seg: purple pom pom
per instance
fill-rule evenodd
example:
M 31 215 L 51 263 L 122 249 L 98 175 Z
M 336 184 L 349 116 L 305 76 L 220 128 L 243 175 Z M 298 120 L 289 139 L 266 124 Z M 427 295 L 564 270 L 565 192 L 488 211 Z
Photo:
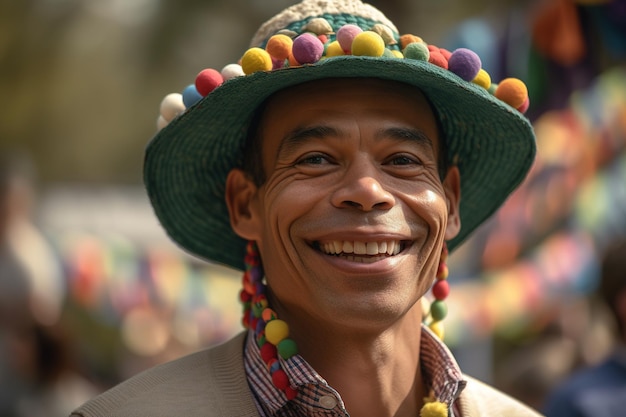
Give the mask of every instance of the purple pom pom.
M 474 52 L 465 48 L 458 48 L 452 54 L 448 62 L 448 69 L 466 81 L 472 81 L 476 76 L 481 68 L 482 64 L 478 55 Z
M 295 59 L 301 64 L 311 64 L 319 61 L 324 51 L 324 46 L 320 40 L 315 36 L 309 33 L 304 33 L 296 38 L 293 43 L 292 49 L 292 53 Z

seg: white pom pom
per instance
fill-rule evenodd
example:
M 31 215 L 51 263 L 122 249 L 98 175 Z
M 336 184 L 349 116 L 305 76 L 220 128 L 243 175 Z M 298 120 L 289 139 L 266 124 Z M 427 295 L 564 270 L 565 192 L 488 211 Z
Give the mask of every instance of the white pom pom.
M 157 131 L 159 131 L 168 125 L 170 123 L 161 115 L 160 114 L 157 120 Z
M 184 106 L 182 95 L 179 93 L 172 93 L 165 96 L 161 103 L 160 110 L 161 116 L 168 122 L 174 119 L 178 115 L 184 111 L 186 107 Z
M 221 74 L 224 80 L 225 81 L 226 81 L 232 78 L 245 75 L 243 70 L 241 66 L 238 64 L 228 64 L 222 69 Z

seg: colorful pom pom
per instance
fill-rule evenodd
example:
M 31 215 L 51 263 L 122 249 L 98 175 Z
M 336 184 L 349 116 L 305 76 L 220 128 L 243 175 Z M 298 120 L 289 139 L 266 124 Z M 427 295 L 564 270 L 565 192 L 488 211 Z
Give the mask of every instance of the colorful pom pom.
M 435 300 L 431 305 L 430 312 L 433 319 L 433 320 L 437 322 L 443 320 L 446 316 L 448 311 L 445 302 L 441 300 Z
M 170 123 L 161 115 L 159 115 L 157 119 L 157 131 L 159 131 L 167 126 Z
M 447 280 L 437 280 L 434 285 L 432 289 L 432 293 L 437 300 L 442 300 L 446 298 L 449 294 L 450 289 L 449 284 Z
M 414 42 L 409 44 L 404 48 L 403 53 L 405 58 L 424 61 L 428 61 L 430 56 L 430 52 L 428 49 L 427 45 L 422 42 Z
M 221 70 L 221 74 L 224 80 L 225 81 L 240 76 L 244 76 L 245 74 L 240 64 L 228 64 Z
M 195 82 L 196 89 L 203 97 L 207 95 L 217 87 L 223 83 L 223 78 L 220 72 L 214 69 L 210 68 L 201 71 L 196 77 Z
M 171 93 L 166 95 L 162 101 L 160 107 L 160 114 L 164 119 L 165 121 L 169 122 L 185 110 L 185 105 L 183 101 L 183 96 L 179 93 Z
M 267 340 L 274 345 L 278 345 L 279 342 L 288 337 L 289 333 L 289 329 L 287 323 L 282 320 L 277 319 L 268 322 L 265 331 Z
M 436 50 L 431 50 L 430 53 L 428 61 L 429 62 L 440 67 L 444 69 L 448 69 L 448 62 L 445 58 L 439 51 L 438 49 Z
M 339 29 L 336 34 L 336 38 L 345 53 L 350 53 L 352 48 L 352 43 L 355 37 L 364 31 L 358 26 L 353 24 L 346 24 Z
M 490 90 L 489 89 L 491 85 L 491 78 L 489 74 L 483 69 L 481 68 L 476 76 L 472 81 L 474 83 L 488 90 Z
M 385 50 L 385 43 L 380 35 L 371 31 L 364 31 L 355 37 L 352 43 L 351 49 L 352 55 L 359 56 L 367 56 L 378 57 L 382 56 Z
M 277 350 L 280 357 L 284 359 L 288 359 L 293 356 L 297 354 L 298 352 L 297 344 L 291 339 L 286 338 L 279 342 L 277 346 Z
M 251 74 L 258 71 L 271 71 L 273 63 L 272 62 L 271 57 L 268 52 L 263 49 L 256 47 L 254 47 L 247 50 L 244 54 L 241 60 L 241 65 L 244 72 L 247 75 Z
M 528 110 L 530 103 L 529 97 L 527 97 L 525 101 L 521 106 L 517 108 L 518 111 L 523 114 Z
M 528 97 L 528 91 L 526 85 L 520 80 L 516 78 L 507 78 L 500 82 L 495 92 L 495 97 L 503 101 L 516 109 L 522 106 Z
M 265 363 L 269 364 L 269 363 L 271 359 L 275 359 L 277 356 L 277 350 L 276 346 L 275 346 L 270 343 L 266 343 L 262 345 L 260 349 L 260 353 L 261 357 Z
M 324 45 L 316 36 L 310 33 L 304 33 L 296 38 L 293 42 L 292 53 L 294 58 L 301 64 L 312 64 L 319 61 L 324 51 Z
M 476 76 L 481 68 L 482 64 L 480 59 L 476 53 L 466 48 L 459 48 L 452 53 L 448 62 L 448 69 L 466 81 L 472 81 Z
M 265 48 L 266 50 L 272 57 L 283 61 L 289 58 L 290 51 L 292 50 L 293 40 L 289 36 L 282 34 L 278 34 L 269 38 L 269 39 Z
M 202 97 L 197 90 L 194 84 L 190 84 L 183 90 L 182 94 L 183 102 L 186 108 L 188 108 L 192 106 L 202 99 Z
M 445 339 L 444 338 L 444 327 L 442 322 L 440 321 L 434 321 L 428 325 L 429 329 L 441 340 Z
M 400 45 L 402 50 L 404 50 L 409 44 L 414 43 L 423 43 L 423 41 L 421 37 L 410 34 L 405 34 L 400 37 Z
M 345 53 L 338 41 L 335 40 L 327 45 L 325 54 L 327 58 L 328 57 L 341 56 L 345 54 Z
M 437 401 L 433 401 L 425 404 L 422 408 L 420 412 L 420 417 L 448 417 L 448 408 L 446 404 L 442 402 Z
M 275 387 L 281 390 L 285 390 L 289 385 L 289 383 L 288 378 L 286 374 L 282 369 L 279 369 L 272 373 L 271 378 L 272 376 L 272 381 Z

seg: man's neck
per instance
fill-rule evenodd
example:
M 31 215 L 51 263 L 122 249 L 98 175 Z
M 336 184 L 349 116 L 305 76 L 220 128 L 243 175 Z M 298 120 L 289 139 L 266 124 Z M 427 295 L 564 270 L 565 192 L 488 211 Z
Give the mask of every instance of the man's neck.
M 419 354 L 420 350 L 420 331 L 421 314 L 419 309 L 415 308 L 390 328 L 378 333 L 374 332 L 357 331 L 353 329 L 312 329 L 308 327 L 303 333 L 292 327 L 292 335 L 296 340 L 301 354 L 328 383 L 339 392 L 351 416 L 417 416 L 423 403 L 423 398 L 428 395 L 422 376 Z

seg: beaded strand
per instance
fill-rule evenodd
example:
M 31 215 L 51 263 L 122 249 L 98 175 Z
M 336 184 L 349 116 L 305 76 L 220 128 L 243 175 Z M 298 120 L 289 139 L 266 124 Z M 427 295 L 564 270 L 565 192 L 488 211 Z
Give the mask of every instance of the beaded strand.
M 448 269 L 447 265 L 448 251 L 447 246 L 444 242 L 436 276 L 436 281 L 432 288 L 432 292 L 434 299 L 430 307 L 430 316 L 432 320 L 429 325 L 429 327 L 442 341 L 444 338 L 444 331 L 443 320 L 446 316 L 448 311 L 445 301 L 449 293 L 450 289 L 447 279 L 448 275 Z
M 256 343 L 260 349 L 261 357 L 265 363 L 275 387 L 283 392 L 288 400 L 294 399 L 299 392 L 290 385 L 288 376 L 281 366 L 280 359 L 286 360 L 298 353 L 296 342 L 289 338 L 289 328 L 286 322 L 277 318 L 276 314 L 268 305 L 268 301 L 266 297 L 266 286 L 263 280 L 263 271 L 260 257 L 255 242 L 251 241 L 247 243 L 245 261 L 246 269 L 243 275 L 243 288 L 240 294 L 240 299 L 243 305 L 243 324 L 246 329 L 253 329 Z

